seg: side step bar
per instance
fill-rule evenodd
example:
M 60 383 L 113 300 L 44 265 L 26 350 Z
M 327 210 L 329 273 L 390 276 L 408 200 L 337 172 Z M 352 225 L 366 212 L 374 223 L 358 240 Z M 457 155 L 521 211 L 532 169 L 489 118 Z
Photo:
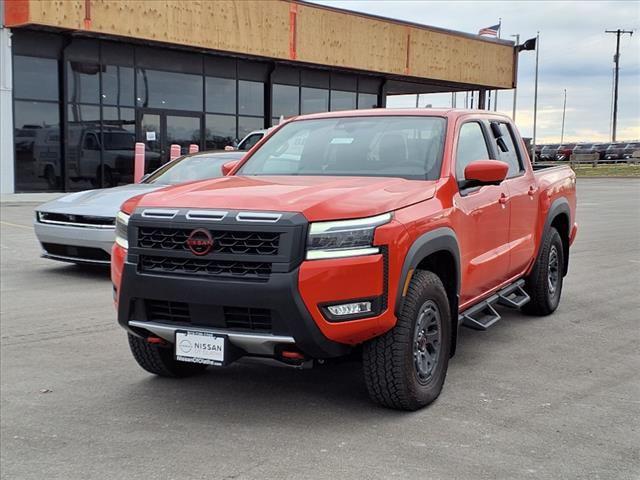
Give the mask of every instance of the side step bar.
M 521 279 L 504 288 L 495 294 L 462 312 L 459 316 L 459 323 L 467 327 L 478 330 L 486 330 L 497 322 L 501 317 L 499 313 L 495 310 L 494 305 L 497 304 L 517 309 L 529 302 L 530 298 L 523 288 L 525 281 Z

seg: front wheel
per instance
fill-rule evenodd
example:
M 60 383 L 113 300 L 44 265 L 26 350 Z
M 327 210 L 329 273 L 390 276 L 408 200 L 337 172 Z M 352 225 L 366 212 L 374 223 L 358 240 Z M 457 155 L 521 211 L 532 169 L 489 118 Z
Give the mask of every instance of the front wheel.
M 431 403 L 439 396 L 445 380 L 450 352 L 452 322 L 449 304 L 445 289 L 439 277 L 431 272 L 418 270 L 411 280 L 401 313 L 394 328 L 380 337 L 374 338 L 365 344 L 363 350 L 363 359 L 365 380 L 370 397 L 376 402 L 386 407 L 404 410 L 416 410 Z
M 551 227 L 542 240 L 541 252 L 530 274 L 525 280 L 525 290 L 532 299 L 521 308 L 525 314 L 544 316 L 553 313 L 559 305 L 563 285 L 564 263 L 564 252 L 561 237 L 555 228 Z
M 167 377 L 186 377 L 195 375 L 203 372 L 208 366 L 200 364 L 182 362 L 178 361 L 174 358 L 172 348 L 169 346 L 156 345 L 148 343 L 146 339 L 128 333 L 129 346 L 133 356 L 137 362 L 144 370 L 157 375 Z

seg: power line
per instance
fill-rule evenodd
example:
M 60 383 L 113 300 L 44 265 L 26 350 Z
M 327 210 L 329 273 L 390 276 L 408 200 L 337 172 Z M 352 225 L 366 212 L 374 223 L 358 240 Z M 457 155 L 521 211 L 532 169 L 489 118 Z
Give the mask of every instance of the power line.
M 614 58 L 615 68 L 614 91 L 613 119 L 612 128 L 612 142 L 616 141 L 617 122 L 618 104 L 618 95 L 619 73 L 620 42 L 621 35 L 626 34 L 632 35 L 634 30 L 624 30 L 619 29 L 615 30 L 606 30 L 605 33 L 616 34 L 616 52 Z

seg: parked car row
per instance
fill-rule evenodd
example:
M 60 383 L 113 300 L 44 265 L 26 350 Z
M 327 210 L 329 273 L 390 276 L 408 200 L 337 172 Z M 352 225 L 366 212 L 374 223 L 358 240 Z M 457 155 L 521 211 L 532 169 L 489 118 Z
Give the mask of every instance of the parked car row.
M 628 159 L 634 157 L 634 151 L 636 157 L 640 156 L 640 142 L 618 142 L 614 143 L 577 143 L 555 144 L 538 145 L 535 152 L 536 160 L 541 161 L 568 161 L 572 154 L 597 154 L 599 160 L 617 160 Z

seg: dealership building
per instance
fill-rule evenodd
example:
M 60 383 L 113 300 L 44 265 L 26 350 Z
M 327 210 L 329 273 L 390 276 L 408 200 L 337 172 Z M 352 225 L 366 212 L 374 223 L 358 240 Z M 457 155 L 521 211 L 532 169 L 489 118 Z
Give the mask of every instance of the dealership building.
M 193 143 L 203 150 L 223 149 L 252 131 L 276 125 L 280 118 L 315 112 L 385 107 L 388 95 L 464 91 L 475 91 L 482 109 L 486 91 L 516 87 L 517 54 L 511 42 L 378 17 L 290 0 L 227 0 L 188 2 L 176 0 L 137 1 L 117 0 L 3 0 L 0 5 L 2 28 L 0 38 L 0 180 L 2 193 L 74 191 L 131 182 L 134 144 L 142 141 L 146 146 L 147 170 L 168 161 L 170 144 L 179 144 L 184 151 Z

